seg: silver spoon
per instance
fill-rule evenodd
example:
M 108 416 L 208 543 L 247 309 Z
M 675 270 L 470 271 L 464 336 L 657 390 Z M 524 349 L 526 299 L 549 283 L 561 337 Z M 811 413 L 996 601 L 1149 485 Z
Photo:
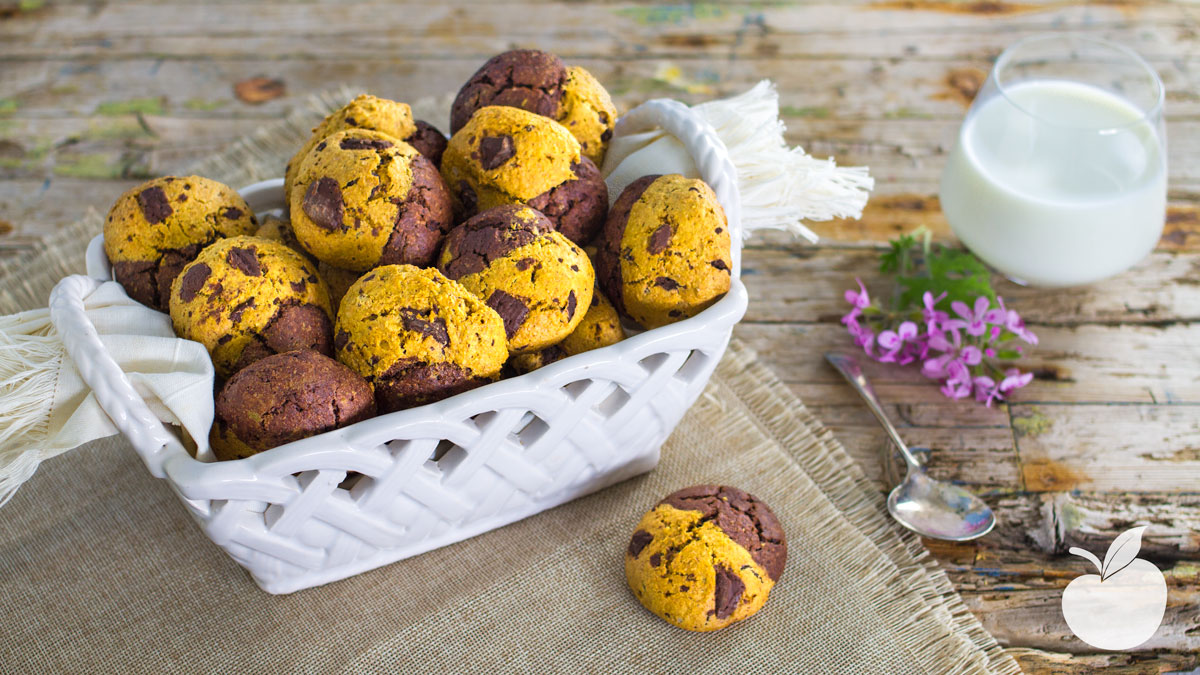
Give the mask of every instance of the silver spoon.
M 885 415 L 874 392 L 856 360 L 847 354 L 828 353 L 824 356 L 846 379 L 865 402 L 901 453 L 907 466 L 906 478 L 890 492 L 888 499 L 888 511 L 901 525 L 925 537 L 953 541 L 965 541 L 979 538 L 993 529 L 996 521 L 993 513 L 986 503 L 963 488 L 930 478 Z

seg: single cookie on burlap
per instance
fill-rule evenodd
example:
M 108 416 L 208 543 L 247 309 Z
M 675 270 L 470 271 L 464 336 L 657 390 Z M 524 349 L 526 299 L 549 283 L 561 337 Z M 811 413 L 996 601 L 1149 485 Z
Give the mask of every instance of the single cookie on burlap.
M 729 290 L 731 283 L 731 243 L 726 216 L 712 189 L 701 180 L 672 175 L 642 177 L 627 186 L 616 201 L 597 242 L 596 271 L 601 287 L 623 315 L 646 328 L 654 328 L 691 317 L 713 304 Z
M 589 241 L 603 225 L 608 205 L 608 188 L 595 164 L 581 154 L 580 145 L 567 129 L 548 118 L 513 107 L 491 106 L 479 109 L 450 140 L 441 165 L 442 175 L 453 196 L 461 220 L 495 207 L 513 204 L 526 204 L 544 213 L 564 236 L 581 245 Z
M 171 290 L 170 314 L 176 335 L 202 343 L 209 351 L 217 374 L 225 378 L 265 356 L 299 349 L 312 349 L 327 355 L 332 355 L 332 314 L 327 290 L 312 263 L 280 242 L 254 237 L 240 236 L 220 240 L 203 250 L 176 278 Z
M 346 270 L 365 271 L 378 265 L 396 264 L 431 265 L 445 233 L 454 224 L 450 196 L 436 167 L 410 145 L 380 132 L 353 129 L 334 133 L 315 145 L 299 166 L 290 204 L 291 227 L 302 246 L 323 262 Z
M 509 350 L 514 353 L 536 351 L 561 341 L 581 322 L 592 297 L 594 274 L 590 261 L 578 246 L 556 231 L 552 223 L 541 213 L 527 206 L 509 205 L 485 211 L 458 226 L 448 235 L 437 266 L 449 278 L 459 282 L 497 312 L 503 319 Z
M 670 494 L 640 520 L 625 552 L 625 572 L 630 589 L 645 608 L 672 624 L 691 631 L 713 631 L 750 617 L 762 608 L 784 569 L 788 553 L 784 531 L 772 510 L 756 497 L 736 488 L 714 485 L 697 485 Z
M 457 282 L 448 279 L 435 269 L 421 269 L 408 265 L 388 265 L 371 270 L 354 283 L 343 298 L 337 316 L 335 343 L 337 358 L 368 380 L 374 386 L 378 410 L 389 412 L 437 401 L 496 379 L 508 355 L 502 317 Z
M 246 203 L 235 190 L 219 182 L 198 176 L 167 176 L 148 181 L 125 192 L 110 209 L 104 225 L 104 250 L 111 264 L 114 279 L 122 285 L 129 296 L 147 306 L 166 312 L 172 282 L 185 265 L 194 259 L 204 247 L 220 238 L 254 233 L 257 227 L 254 215 Z
M 567 67 L 557 55 L 537 50 L 513 50 L 491 57 L 460 89 L 451 109 L 451 133 L 457 133 L 478 109 L 488 106 L 511 106 L 551 118 L 565 126 L 580 143 L 584 155 L 598 165 L 602 164 L 617 118 L 617 112 L 607 91 L 586 69 L 578 66 Z
M 218 459 L 225 460 L 242 458 L 274 447 L 346 426 L 374 416 L 376 411 L 372 388 L 364 379 L 348 367 L 329 357 L 311 350 L 298 350 L 266 357 L 240 370 L 225 383 L 215 399 L 215 417 L 209 442 Z

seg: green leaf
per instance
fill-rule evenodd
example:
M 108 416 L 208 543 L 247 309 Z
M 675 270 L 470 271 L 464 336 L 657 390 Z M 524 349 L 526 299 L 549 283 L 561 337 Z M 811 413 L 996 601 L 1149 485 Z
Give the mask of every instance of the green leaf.
M 903 308 L 914 306 L 921 306 L 923 294 L 928 291 L 935 296 L 946 292 L 946 297 L 938 303 L 939 308 L 948 309 L 953 301 L 961 301 L 972 307 L 976 297 L 985 296 L 994 305 L 996 297 L 990 281 L 991 273 L 987 267 L 970 253 L 966 251 L 938 246 L 925 257 L 925 274 L 900 276 L 897 280 L 901 288 L 898 305 Z
M 1003 361 L 1010 361 L 1019 359 L 1021 356 L 1020 352 L 1010 349 L 1002 349 L 996 351 L 996 358 Z

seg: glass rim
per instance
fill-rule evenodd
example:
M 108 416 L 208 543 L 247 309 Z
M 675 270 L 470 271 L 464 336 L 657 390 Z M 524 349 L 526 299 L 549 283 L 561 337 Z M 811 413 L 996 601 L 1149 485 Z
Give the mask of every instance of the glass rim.
M 1159 74 L 1142 56 L 1132 49 L 1123 45 L 1106 39 L 1067 33 L 1040 33 L 1022 38 L 1006 47 L 993 65 L 990 75 L 994 82 L 999 93 L 1012 105 L 1034 119 L 1049 125 L 1078 130 L 1099 132 L 1124 130 L 1148 122 L 1152 123 L 1161 118 L 1165 99 L 1165 87 Z M 1142 116 L 1124 124 L 1092 127 L 1069 125 L 1054 121 L 1030 110 L 1009 96 L 1008 88 L 1012 85 L 1006 85 L 1000 76 L 1000 72 L 1020 49 L 1031 43 L 1063 39 L 1088 43 L 1118 52 L 1127 58 L 1149 76 L 1155 87 L 1155 99 L 1153 105 L 1144 110 L 1131 100 Z

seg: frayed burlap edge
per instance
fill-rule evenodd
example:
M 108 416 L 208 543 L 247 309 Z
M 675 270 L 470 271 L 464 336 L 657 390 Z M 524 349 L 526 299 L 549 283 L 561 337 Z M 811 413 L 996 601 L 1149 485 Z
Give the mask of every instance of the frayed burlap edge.
M 1020 668 L 968 610 L 947 577 L 916 537 L 891 522 L 886 516 L 885 500 L 837 440 L 749 349 L 735 339 L 728 352 L 720 376 L 763 427 L 763 432 L 778 441 L 855 527 L 867 537 L 893 562 L 896 570 L 883 572 L 877 579 L 864 581 L 873 584 L 878 613 L 892 620 L 914 654 L 922 663 L 937 664 L 947 672 L 1021 673 Z M 215 154 L 181 170 L 239 186 L 282 175 L 283 166 L 322 118 L 358 93 L 354 88 L 346 87 L 312 96 L 304 105 L 280 121 L 265 126 Z M 64 276 L 83 272 L 86 245 L 102 228 L 103 216 L 94 210 L 79 221 L 62 228 L 35 245 L 29 253 L 0 263 L 0 312 L 9 313 L 44 306 L 51 287 Z M 933 612 L 949 630 L 943 633 L 931 630 L 929 623 L 906 620 L 922 612 Z M 443 108 L 444 102 L 424 102 L 425 109 Z M 856 552 L 846 551 L 848 561 Z

